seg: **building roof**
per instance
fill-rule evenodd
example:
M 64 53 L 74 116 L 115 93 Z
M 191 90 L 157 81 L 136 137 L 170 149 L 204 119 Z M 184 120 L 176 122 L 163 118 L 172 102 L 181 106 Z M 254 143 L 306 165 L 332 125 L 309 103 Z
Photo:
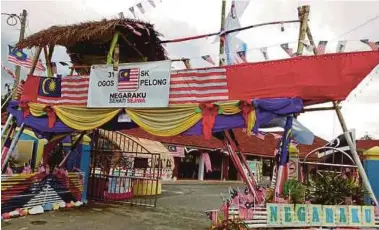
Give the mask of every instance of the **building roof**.
M 364 151 L 369 149 L 375 146 L 379 146 L 379 140 L 357 140 L 356 143 L 357 145 L 357 149 L 360 150 Z
M 152 135 L 139 128 L 134 129 L 124 130 L 122 132 L 132 136 L 158 141 L 166 144 L 170 144 L 206 149 L 224 149 L 222 142 L 214 137 L 210 140 L 205 140 L 203 136 L 184 136 L 164 137 L 160 137 Z M 249 137 L 244 133 L 242 129 L 234 129 L 235 136 L 240 145 L 241 151 L 245 154 L 261 156 L 268 157 L 273 157 L 273 154 L 278 142 L 272 135 L 266 135 L 265 140 L 262 140 L 254 136 Z M 316 137 L 313 145 L 298 145 L 300 156 L 303 156 L 314 149 L 322 146 L 326 144 L 326 141 L 318 137 Z

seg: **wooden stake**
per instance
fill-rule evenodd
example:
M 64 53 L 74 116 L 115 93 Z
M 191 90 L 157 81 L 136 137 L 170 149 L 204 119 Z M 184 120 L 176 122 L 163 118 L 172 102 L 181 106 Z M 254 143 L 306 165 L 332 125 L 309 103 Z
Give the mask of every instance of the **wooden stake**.
M 28 75 L 32 75 L 34 72 L 40 56 L 42 49 L 41 47 L 37 47 L 36 50 L 35 54 L 32 61 L 32 67 L 31 67 Z
M 121 36 L 126 43 L 140 56 L 142 60 L 146 62 L 147 60 L 146 56 L 145 58 L 144 55 L 134 46 L 136 45 L 133 45 L 122 33 Z
M 304 41 L 307 30 L 308 24 L 308 20 L 310 8 L 309 4 L 305 6 L 302 6 L 298 7 L 298 15 L 300 22 L 300 26 L 298 44 L 297 51 L 297 55 L 301 55 L 303 52 L 304 46 L 305 45 L 301 42 Z
M 117 44 L 115 50 L 114 49 L 113 65 L 113 69 L 114 71 L 118 71 L 119 61 L 119 53 L 120 55 L 119 48 L 119 44 Z
M 120 34 L 120 32 L 116 31 L 113 37 L 109 51 L 107 57 L 107 64 L 112 64 L 112 59 L 114 50 L 118 41 L 118 38 Z

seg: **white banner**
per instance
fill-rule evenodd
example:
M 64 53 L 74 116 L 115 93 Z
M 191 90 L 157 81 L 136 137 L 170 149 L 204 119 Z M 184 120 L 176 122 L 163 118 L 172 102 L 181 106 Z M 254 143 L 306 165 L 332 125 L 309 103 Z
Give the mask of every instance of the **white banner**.
M 132 108 L 155 107 L 167 107 L 169 100 L 171 61 L 166 61 L 146 62 L 122 64 L 119 65 L 118 71 L 113 71 L 113 65 L 95 65 L 91 67 L 88 95 L 87 107 L 92 108 L 104 108 L 127 107 Z

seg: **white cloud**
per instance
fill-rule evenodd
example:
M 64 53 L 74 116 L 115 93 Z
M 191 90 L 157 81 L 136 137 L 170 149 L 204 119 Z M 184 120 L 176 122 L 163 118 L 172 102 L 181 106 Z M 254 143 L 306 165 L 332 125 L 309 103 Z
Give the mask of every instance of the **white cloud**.
M 327 52 L 335 52 L 337 41 L 342 39 L 355 40 L 367 38 L 375 41 L 379 40 L 379 20 L 376 20 L 341 37 L 341 35 L 374 17 L 378 15 L 379 1 L 281 1 L 277 0 L 261 1 L 252 0 L 241 20 L 242 26 L 272 21 L 290 20 L 297 19 L 297 9 L 299 5 L 307 4 L 311 5 L 310 24 L 315 41 L 328 40 Z M 77 23 L 84 21 L 116 17 L 118 12 L 123 11 L 125 16 L 132 17 L 129 7 L 135 5 L 138 1 L 121 1 L 113 0 L 102 1 L 83 0 L 79 1 L 1 1 L 1 12 L 17 13 L 24 9 L 28 10 L 29 27 L 26 34 L 30 34 L 54 25 Z M 135 10 L 138 18 L 155 24 L 157 30 L 164 34 L 167 39 L 189 36 L 218 31 L 220 26 L 221 0 L 162 0 L 156 0 L 157 7 L 153 9 L 146 0 L 143 6 L 147 10 L 146 14 L 141 14 L 137 8 Z M 379 138 L 379 110 L 379 97 L 377 93 L 379 89 L 379 76 L 376 76 L 367 86 L 363 84 L 363 90 L 358 89 L 352 92 L 347 103 L 344 103 L 343 111 L 349 128 L 356 128 L 358 138 L 366 132 Z M 257 28 L 242 32 L 237 36 L 248 42 L 248 49 L 270 46 L 297 40 L 298 32 L 298 25 L 285 25 L 285 32 L 280 32 L 280 25 Z M 172 44 L 168 44 L 167 48 L 171 57 L 195 57 L 191 60 L 194 67 L 203 67 L 209 65 L 199 57 L 206 54 L 215 54 L 213 58 L 217 61 L 218 43 L 213 43 L 215 38 L 211 38 Z M 329 140 L 341 132 L 337 119 L 333 111 L 302 114 L 299 119 L 316 134 Z M 18 31 L 6 25 L 2 17 L 2 60 L 6 59 L 6 45 L 15 42 L 18 38 Z M 287 58 L 286 54 L 277 46 L 268 48 L 269 57 L 273 59 Z M 362 50 L 369 50 L 367 46 L 358 41 L 348 41 L 347 46 L 347 51 Z M 262 53 L 258 49 L 248 52 L 247 57 L 251 62 L 263 61 Z M 62 48 L 52 57 L 56 61 L 69 59 Z M 2 71 L 2 82 L 7 81 L 6 74 Z M 176 67 L 183 67 L 181 63 L 177 63 Z M 297 44 L 293 43 L 290 47 L 295 48 Z M 231 0 L 227 0 L 228 7 Z

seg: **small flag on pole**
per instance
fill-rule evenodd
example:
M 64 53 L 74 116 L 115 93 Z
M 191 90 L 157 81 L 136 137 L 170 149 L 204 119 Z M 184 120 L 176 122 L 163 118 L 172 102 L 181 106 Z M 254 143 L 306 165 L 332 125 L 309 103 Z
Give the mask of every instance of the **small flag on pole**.
M 156 6 L 154 0 L 148 0 L 148 1 L 155 9 Z
M 236 53 L 238 54 L 238 57 L 243 61 L 241 62 L 246 63 L 247 62 L 246 57 L 246 51 L 240 51 Z
M 263 55 L 265 60 L 269 60 L 267 49 L 267 47 L 262 47 L 264 48 L 260 48 L 260 50 Z
M 141 12 L 142 13 L 144 14 L 145 12 L 144 7 L 143 9 L 142 3 L 138 3 L 137 6 Z
M 19 66 L 30 69 L 33 65 L 33 60 L 27 57 L 27 56 L 22 50 L 12 46 L 8 45 L 9 50 L 8 57 L 8 62 L 12 63 Z M 44 71 L 45 69 L 41 61 L 38 61 L 38 62 L 35 68 L 39 71 Z
M 2 64 L 1 65 L 1 66 L 11 77 L 15 79 L 16 77 L 16 76 L 12 71 L 12 70 Z
M 187 69 L 191 69 L 191 66 L 190 59 L 185 59 L 183 58 L 182 60 L 184 64 Z
M 206 169 L 206 172 L 212 172 L 212 170 L 211 161 L 208 153 L 206 152 L 205 152 L 201 154 L 201 156 L 204 160 L 204 164 Z
M 366 44 L 373 50 L 378 50 L 379 48 L 379 41 L 375 43 L 370 41 L 368 40 L 370 39 L 365 39 L 360 41 Z
M 280 45 L 283 50 L 291 57 L 295 56 L 294 55 L 292 48 L 289 48 L 289 44 L 287 43 L 283 44 Z
M 325 54 L 325 49 L 328 42 L 329 41 L 319 41 L 319 43 L 317 47 L 317 54 L 320 55 Z
M 337 48 L 336 52 L 339 53 L 344 52 L 344 51 L 346 47 L 346 41 L 338 41 L 337 46 Z
M 215 63 L 211 57 L 210 55 L 206 55 L 202 56 L 202 59 L 213 65 L 215 65 Z
M 130 7 L 129 10 L 133 15 L 134 18 L 136 18 L 136 14 L 135 13 L 134 7 Z

